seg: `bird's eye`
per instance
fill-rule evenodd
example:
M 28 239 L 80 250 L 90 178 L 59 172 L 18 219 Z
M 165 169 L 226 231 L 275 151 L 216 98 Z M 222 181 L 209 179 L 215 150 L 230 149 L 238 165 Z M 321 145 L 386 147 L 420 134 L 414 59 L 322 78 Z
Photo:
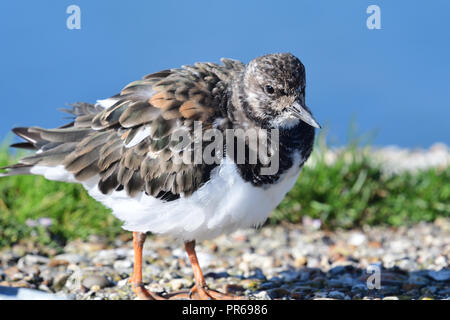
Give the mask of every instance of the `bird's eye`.
M 265 86 L 265 91 L 269 94 L 273 94 L 274 92 L 274 88 L 272 86 L 268 85 Z

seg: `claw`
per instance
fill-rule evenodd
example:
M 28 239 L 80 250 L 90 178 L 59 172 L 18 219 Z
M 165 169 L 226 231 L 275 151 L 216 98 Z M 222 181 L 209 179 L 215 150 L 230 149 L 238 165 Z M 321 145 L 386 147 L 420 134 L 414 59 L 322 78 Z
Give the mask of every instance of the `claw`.
M 246 298 L 238 296 L 233 295 L 225 294 L 215 290 L 210 289 L 207 287 L 199 287 L 195 285 L 187 292 L 183 292 L 173 293 L 169 295 L 171 300 L 183 299 L 198 300 L 241 300 Z
M 140 300 L 167 300 L 166 298 L 161 296 L 158 294 L 148 291 L 145 287 L 143 283 L 132 283 L 132 289 L 133 291 Z

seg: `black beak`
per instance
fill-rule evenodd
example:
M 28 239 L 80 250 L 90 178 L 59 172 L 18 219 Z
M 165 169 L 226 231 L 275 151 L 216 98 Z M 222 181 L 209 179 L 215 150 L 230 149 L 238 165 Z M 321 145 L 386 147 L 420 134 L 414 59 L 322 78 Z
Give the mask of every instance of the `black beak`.
M 320 124 L 315 120 L 311 113 L 297 101 L 295 101 L 294 104 L 289 107 L 288 110 L 296 117 L 315 128 L 321 128 Z

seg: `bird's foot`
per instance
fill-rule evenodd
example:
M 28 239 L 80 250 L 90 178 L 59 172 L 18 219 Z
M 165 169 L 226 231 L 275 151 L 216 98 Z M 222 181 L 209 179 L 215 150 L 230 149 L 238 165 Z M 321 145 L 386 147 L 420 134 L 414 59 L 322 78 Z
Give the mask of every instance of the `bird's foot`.
M 156 293 L 151 292 L 147 290 L 142 282 L 140 283 L 132 283 L 132 289 L 133 291 L 140 300 L 166 300 L 168 299 Z
M 246 298 L 242 297 L 233 295 L 225 294 L 215 290 L 210 289 L 206 286 L 202 287 L 195 285 L 188 291 L 184 291 L 170 294 L 167 295 L 168 299 L 173 300 L 204 300 L 243 300 Z

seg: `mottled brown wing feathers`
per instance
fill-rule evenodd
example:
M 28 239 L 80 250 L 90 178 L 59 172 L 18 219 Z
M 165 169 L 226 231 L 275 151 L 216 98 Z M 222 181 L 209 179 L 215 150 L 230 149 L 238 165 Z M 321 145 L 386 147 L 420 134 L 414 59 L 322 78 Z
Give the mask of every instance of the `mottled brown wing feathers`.
M 114 104 L 107 108 L 85 103 L 76 103 L 69 109 L 61 110 L 74 116 L 74 121 L 57 129 L 29 128 L 17 128 L 13 131 L 28 142 L 16 146 L 37 149 L 41 152 L 22 159 L 18 165 L 7 167 L 11 170 L 21 169 L 25 166 L 43 165 L 48 166 L 62 165 L 81 182 L 98 175 L 100 179 L 98 184 L 100 191 L 106 194 L 114 190 L 125 189 L 130 196 L 135 196 L 142 191 L 165 200 L 174 200 L 182 194 L 188 196 L 208 180 L 211 171 L 216 165 L 196 164 L 186 164 L 175 162 L 175 156 L 182 153 L 171 149 L 170 134 L 180 127 L 193 131 L 194 121 L 203 121 L 203 129 L 210 128 L 215 118 L 224 116 L 218 105 L 225 94 L 230 75 L 243 69 L 243 64 L 238 61 L 223 59 L 224 66 L 208 63 L 199 63 L 179 69 L 165 70 L 148 75 L 142 79 L 129 84 L 117 95 L 111 98 Z

